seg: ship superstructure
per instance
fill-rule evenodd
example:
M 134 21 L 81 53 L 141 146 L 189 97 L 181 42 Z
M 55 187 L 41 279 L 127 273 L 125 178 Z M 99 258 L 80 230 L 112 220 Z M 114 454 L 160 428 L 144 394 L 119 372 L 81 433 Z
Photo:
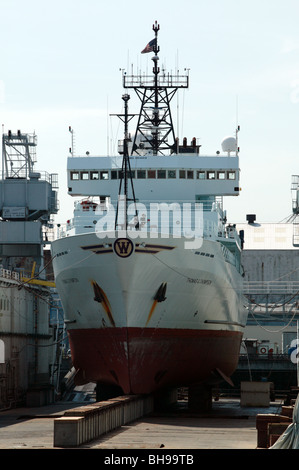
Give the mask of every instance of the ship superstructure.
M 67 159 L 68 194 L 84 198 L 75 202 L 74 216 L 61 231 L 60 236 L 52 245 L 53 264 L 57 288 L 64 308 L 77 383 L 96 382 L 102 387 L 117 387 L 125 393 L 147 393 L 173 386 L 208 383 L 229 377 L 237 366 L 242 333 L 246 323 L 246 313 L 242 291 L 242 268 L 240 260 L 242 240 L 237 233 L 234 225 L 228 224 L 223 204 L 223 196 L 238 196 L 240 175 L 237 136 L 224 139 L 222 143 L 223 153 L 212 156 L 202 155 L 196 138 L 179 140 L 175 135 L 170 109 L 170 102 L 176 91 L 189 85 L 188 73 L 182 77 L 161 74 L 158 64 L 158 26 L 156 22 L 153 27 L 155 37 L 145 52 L 153 52 L 153 77 L 123 75 L 124 89 L 133 88 L 140 99 L 141 104 L 135 136 L 128 134 L 128 123 L 131 116 L 128 111 L 129 95 L 124 94 L 125 112 L 121 117 L 124 122 L 124 138 L 119 144 L 119 155 L 98 157 L 94 156 L 72 156 Z

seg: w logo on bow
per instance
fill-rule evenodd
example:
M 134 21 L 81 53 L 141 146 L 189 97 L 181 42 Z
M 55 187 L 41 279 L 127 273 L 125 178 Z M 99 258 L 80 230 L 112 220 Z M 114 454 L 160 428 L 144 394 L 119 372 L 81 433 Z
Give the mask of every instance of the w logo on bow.
M 124 238 L 118 238 L 114 243 L 114 250 L 117 255 L 121 257 L 129 257 L 132 253 L 134 249 L 134 247 L 133 243 L 130 239 Z

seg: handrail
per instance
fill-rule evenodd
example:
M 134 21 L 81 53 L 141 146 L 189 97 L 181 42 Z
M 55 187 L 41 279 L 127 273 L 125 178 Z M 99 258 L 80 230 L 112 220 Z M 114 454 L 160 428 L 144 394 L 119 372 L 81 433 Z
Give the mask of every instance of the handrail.
M 276 294 L 284 293 L 293 294 L 299 292 L 299 281 L 244 281 L 243 285 L 244 289 L 244 294 L 273 294 L 278 293 Z

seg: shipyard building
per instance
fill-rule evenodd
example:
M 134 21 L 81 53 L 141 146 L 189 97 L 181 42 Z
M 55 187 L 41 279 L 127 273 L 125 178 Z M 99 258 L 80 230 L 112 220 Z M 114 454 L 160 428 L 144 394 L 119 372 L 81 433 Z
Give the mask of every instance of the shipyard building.
M 50 252 L 46 248 L 51 238 L 52 224 L 51 216 L 58 211 L 57 191 L 58 187 L 57 175 L 35 170 L 37 137 L 34 135 L 8 131 L 2 135 L 2 172 L 0 182 L 0 409 L 17 406 L 24 403 L 30 406 L 36 406 L 48 403 L 53 399 L 53 366 L 55 362 L 55 345 L 53 339 L 53 326 L 50 326 L 49 314 L 52 304 L 52 290 L 55 285 L 50 270 L 51 263 Z
M 242 258 L 245 273 L 244 278 L 244 293 L 248 303 L 248 319 L 243 338 L 238 369 L 234 375 L 234 383 L 237 387 L 241 380 L 265 380 L 273 382 L 276 390 L 288 390 L 293 386 L 297 386 L 297 364 L 295 355 L 297 342 L 299 311 L 299 255 L 296 232 L 297 228 L 295 223 L 259 223 L 253 214 L 247 218 L 247 223 L 237 225 L 238 230 L 244 232 L 244 242 Z

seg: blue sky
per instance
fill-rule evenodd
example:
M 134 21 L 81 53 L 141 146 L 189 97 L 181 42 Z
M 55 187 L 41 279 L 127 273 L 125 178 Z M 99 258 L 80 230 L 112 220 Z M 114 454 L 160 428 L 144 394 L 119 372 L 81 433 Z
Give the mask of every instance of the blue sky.
M 190 69 L 190 89 L 180 94 L 180 137 L 198 137 L 202 146 L 201 154 L 214 154 L 221 146 L 222 138 L 234 134 L 237 123 L 242 127 L 239 135 L 242 196 L 225 199 L 229 222 L 246 222 L 246 214 L 255 213 L 259 222 L 279 222 L 291 214 L 291 175 L 299 173 L 299 0 L 250 0 L 184 0 L 152 0 L 149 5 L 138 1 L 114 0 L 110 2 L 99 0 L 0 0 L 1 21 L 0 36 L 1 53 L 0 92 L 1 123 L 5 130 L 34 132 L 38 135 L 37 169 L 59 174 L 59 196 L 61 211 L 54 219 L 61 223 L 71 217 L 73 202 L 66 192 L 66 161 L 70 144 L 69 124 L 75 129 L 75 154 L 84 154 L 88 150 L 91 154 L 104 155 L 117 139 L 122 137 L 122 129 L 107 114 L 121 112 L 123 91 L 120 69 L 151 70 L 151 54 L 140 55 L 141 51 L 153 36 L 152 26 L 156 19 L 159 24 L 160 64 L 170 71 Z M 139 112 L 139 101 L 132 91 L 130 103 L 130 112 Z

